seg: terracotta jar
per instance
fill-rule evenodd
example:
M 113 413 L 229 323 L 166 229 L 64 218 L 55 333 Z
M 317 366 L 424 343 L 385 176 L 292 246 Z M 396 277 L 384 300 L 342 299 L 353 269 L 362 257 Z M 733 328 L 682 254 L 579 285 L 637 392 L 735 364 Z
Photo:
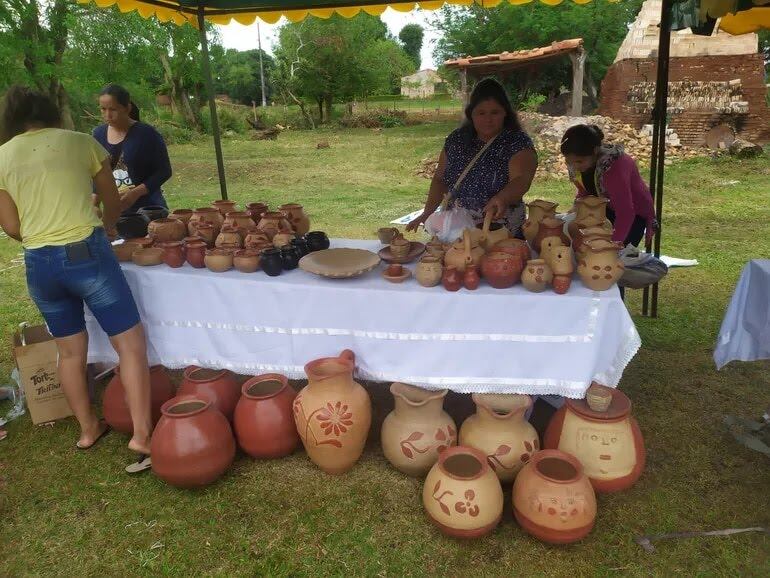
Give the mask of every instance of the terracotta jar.
M 254 227 L 254 223 L 249 212 L 241 211 L 234 211 L 226 214 L 223 226 L 229 225 L 244 235 L 250 227 Z
M 572 248 L 578 256 L 581 252 L 581 248 L 583 241 L 592 240 L 596 238 L 603 238 L 611 242 L 614 229 L 611 223 L 607 219 L 603 222 L 596 222 L 592 221 L 581 223 L 575 232 L 571 233 L 572 239 Z M 571 225 L 575 224 L 574 220 Z
M 463 282 L 463 274 L 455 268 L 451 267 L 445 267 L 441 279 L 443 287 L 448 291 L 454 292 L 459 290 L 462 286 Z
M 205 255 L 207 246 L 205 242 L 198 238 L 193 238 L 197 240 L 187 240 L 184 245 L 185 251 L 185 258 L 190 265 L 195 268 L 205 268 Z
M 208 485 L 220 477 L 228 468 L 234 459 L 236 447 L 229 421 L 207 401 L 191 396 L 183 395 L 171 399 L 162 406 L 162 416 L 152 435 L 151 443 L 152 469 L 155 475 L 172 485 L 183 488 L 193 488 Z
M 584 285 L 595 291 L 602 291 L 610 289 L 620 278 L 624 271 L 624 266 L 618 252 L 622 249 L 622 244 L 600 239 L 589 241 L 584 241 L 582 255 L 578 262 L 578 272 Z
M 310 229 L 310 222 L 309 218 L 303 209 L 302 205 L 295 203 L 287 203 L 279 207 L 279 211 L 284 215 L 296 233 L 301 236 L 306 234 Z
M 476 265 L 468 264 L 466 267 L 463 277 L 463 284 L 466 289 L 471 290 L 475 290 L 479 287 L 480 281 L 480 277 Z
M 526 240 L 532 245 L 538 233 L 541 221 L 546 217 L 554 217 L 556 208 L 559 204 L 539 199 L 527 204 L 528 211 L 528 215 L 522 227 L 522 231 Z
M 535 292 L 543 292 L 552 281 L 553 275 L 549 266 L 541 259 L 536 259 L 528 261 L 521 275 L 521 281 L 523 285 L 528 291 Z
M 268 235 L 271 240 L 278 233 L 292 233 L 292 228 L 290 224 L 285 218 L 283 214 L 279 212 L 265 212 L 257 225 L 258 229 Z
M 271 245 L 270 240 L 267 234 L 263 232 L 259 231 L 255 231 L 247 234 L 244 240 L 244 248 L 256 248 L 259 246 Z
M 525 531 L 543 541 L 555 544 L 563 544 L 579 541 L 593 529 L 597 508 L 595 493 L 583 470 L 581 463 L 573 456 L 557 450 L 544 450 L 536 453 L 520 472 L 516 478 L 513 488 L 513 509 L 516 520 Z
M 236 227 L 232 225 L 223 225 L 221 230 L 215 241 L 215 247 L 219 248 L 234 249 L 239 249 L 243 247 L 243 240 Z
M 445 247 L 443 243 L 438 239 L 435 235 L 426 245 L 426 251 L 428 255 L 443 260 L 445 252 Z
M 186 228 L 187 225 L 192 216 L 193 212 L 191 209 L 174 209 L 169 216 L 172 218 L 176 218 L 184 223 Z
M 475 538 L 490 533 L 498 524 L 502 516 L 503 504 L 503 493 L 499 480 L 487 463 L 484 454 L 475 448 L 456 446 L 447 449 L 439 454 L 438 460 L 427 475 L 423 488 L 423 504 L 429 518 L 443 533 L 456 538 Z
M 205 266 L 212 272 L 224 272 L 233 268 L 233 252 L 229 249 L 207 249 L 204 259 Z
M 553 236 L 558 237 L 565 246 L 570 244 L 570 239 L 564 232 L 564 222 L 560 219 L 548 216 L 543 219 L 539 225 L 538 232 L 531 244 L 534 249 L 540 254 L 542 242 L 544 238 Z
M 393 383 L 390 388 L 395 400 L 394 410 L 384 419 L 381 432 L 381 442 L 384 455 L 396 469 L 411 476 L 424 476 L 436 462 L 440 453 L 457 443 L 457 433 L 454 421 L 443 409 L 443 402 L 448 390 L 431 391 L 403 383 Z
M 355 367 L 355 357 L 352 351 L 344 350 L 339 357 L 323 358 L 312 361 L 305 366 L 305 372 L 308 378 L 308 385 L 298 393 L 293 405 L 294 417 L 298 432 L 310 459 L 328 474 L 341 474 L 351 469 L 362 454 L 371 423 L 371 403 L 367 391 L 352 378 Z
M 558 236 L 550 236 L 544 238 L 541 242 L 541 249 L 539 254 L 539 258 L 544 260 L 550 267 L 552 266 L 551 259 L 551 254 L 553 250 L 559 247 L 565 246 L 560 237 Z
M 643 438 L 637 422 L 631 415 L 631 403 L 628 397 L 618 390 L 594 384 L 592 388 L 602 388 L 611 395 L 611 402 L 605 411 L 598 411 L 590 408 L 586 400 L 567 399 L 565 405 L 556 412 L 548 426 L 544 438 L 544 447 L 563 451 L 575 456 L 581 463 L 596 492 L 603 493 L 619 491 L 629 488 L 639 479 L 645 466 L 646 454 Z
M 433 287 L 437 285 L 441 282 L 443 267 L 441 260 L 433 256 L 426 256 L 420 259 L 415 269 L 415 277 L 418 283 L 424 287 Z
M 133 252 L 137 249 L 136 245 L 125 242 L 121 244 L 112 245 L 112 250 L 116 257 L 119 262 L 131 262 Z
M 251 249 L 242 249 L 234 252 L 233 263 L 235 269 L 243 273 L 254 273 L 259 269 L 260 259 L 260 255 L 259 251 Z
M 463 233 L 463 238 L 454 242 L 444 255 L 444 263 L 447 268 L 453 268 L 458 270 L 459 272 L 464 273 L 466 265 L 472 264 L 478 267 L 484 254 L 484 249 L 477 244 L 472 242 L 470 232 L 467 228 Z
M 476 406 L 476 413 L 467 418 L 461 426 L 459 437 L 460 445 L 473 447 L 481 451 L 501 482 L 511 482 L 521 469 L 540 448 L 538 435 L 535 429 L 525 418 L 525 413 L 532 405 L 532 399 L 529 395 L 485 394 L 473 394 L 472 398 Z
M 102 410 L 104 419 L 111 428 L 122 433 L 133 434 L 133 425 L 130 413 L 125 397 L 125 389 L 120 378 L 119 367 L 116 367 L 112 378 L 105 389 L 102 400 Z M 160 409 L 163 404 L 174 396 L 174 388 L 164 367 L 159 364 L 150 368 L 151 406 L 152 421 L 154 425 L 160 419 L 161 413 Z
M 589 220 L 597 220 L 600 222 L 604 222 L 606 218 L 606 208 L 609 202 L 608 198 L 590 195 L 576 200 L 574 204 L 576 211 L 575 222 L 583 222 Z
M 550 264 L 553 275 L 552 283 L 554 290 L 557 294 L 563 294 L 567 292 L 571 284 L 572 278 L 574 271 L 574 257 L 572 249 L 568 247 L 561 246 L 551 251 L 550 260 Z
M 196 235 L 196 225 L 199 223 L 209 223 L 215 228 L 216 232 L 214 235 L 215 238 L 224 221 L 224 217 L 216 208 L 210 207 L 195 208 L 188 224 L 188 233 L 192 236 Z
M 279 248 L 279 249 L 291 244 L 291 242 L 295 237 L 294 233 L 289 233 L 279 232 L 274 235 L 272 240 L 272 244 L 275 248 Z
M 236 202 L 231 200 L 216 200 L 212 202 L 212 207 L 216 209 L 220 214 L 224 218 L 230 212 L 236 211 Z
M 175 218 L 162 218 L 150 222 L 148 226 L 148 235 L 157 243 L 172 241 L 181 241 L 187 234 L 187 229 L 183 222 Z
M 133 238 L 125 240 L 123 244 L 133 246 L 134 250 L 139 249 L 149 248 L 153 246 L 154 242 L 152 238 L 148 237 L 142 237 L 138 238 Z
M 158 245 L 163 251 L 162 260 L 168 266 L 174 268 L 179 268 L 185 263 L 185 256 L 183 248 L 183 243 L 180 241 L 174 241 L 172 242 L 165 242 Z
M 191 224 L 191 228 L 196 232 L 193 235 L 203 240 L 209 248 L 213 248 L 215 244 L 215 240 L 218 235 L 219 228 L 209 223 L 203 222 L 201 223 Z
M 485 215 L 485 217 L 481 229 L 481 234 L 478 239 L 479 245 L 486 251 L 488 251 L 499 242 L 504 240 L 510 237 L 510 232 L 504 224 L 500 223 L 492 223 L 492 214 L 489 210 Z
M 405 258 L 409 254 L 411 247 L 411 242 L 399 234 L 392 239 L 389 246 L 391 252 L 394 257 L 399 258 Z
M 502 252 L 517 256 L 520 258 L 522 265 L 531 259 L 531 252 L 529 247 L 526 242 L 520 239 L 513 238 L 509 238 L 498 242 L 494 245 L 490 251 L 497 252 Z
M 263 459 L 279 458 L 291 454 L 298 445 L 299 440 L 292 413 L 292 406 L 296 393 L 285 376 L 278 374 L 265 374 L 251 378 L 243 384 L 240 397 L 234 413 L 234 428 L 238 445 L 251 457 Z
M 227 370 L 220 370 L 189 366 L 184 370 L 184 378 L 177 391 L 177 395 L 192 395 L 210 402 L 214 408 L 221 412 L 228 420 L 232 421 L 234 410 L 240 396 L 240 388 L 234 374 Z
M 523 264 L 519 256 L 495 250 L 484 255 L 481 262 L 481 272 L 486 281 L 494 288 L 499 289 L 503 289 L 511 287 L 519 281 L 523 268 Z
M 251 218 L 255 225 L 259 222 L 263 214 L 269 210 L 267 205 L 263 203 L 259 202 L 253 202 L 246 205 L 246 210 L 250 213 Z

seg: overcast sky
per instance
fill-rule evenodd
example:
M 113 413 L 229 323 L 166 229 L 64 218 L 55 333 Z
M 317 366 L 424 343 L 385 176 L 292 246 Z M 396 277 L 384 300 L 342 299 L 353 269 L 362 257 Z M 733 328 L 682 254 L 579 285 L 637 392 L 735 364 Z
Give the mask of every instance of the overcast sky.
M 404 13 L 387 8 L 380 18 L 386 23 L 390 32 L 396 37 L 403 26 L 412 23 L 420 24 L 424 28 L 425 33 L 421 55 L 422 59 L 421 68 L 437 68 L 432 55 L 437 35 L 434 31 L 429 30 L 428 20 L 430 12 L 420 11 L 415 11 Z M 248 50 L 257 48 L 257 23 L 245 26 L 234 22 L 226 26 L 218 26 L 224 47 L 240 50 Z M 277 29 L 280 23 L 273 25 L 263 23 L 259 25 L 263 50 L 272 53 L 273 46 L 277 43 Z

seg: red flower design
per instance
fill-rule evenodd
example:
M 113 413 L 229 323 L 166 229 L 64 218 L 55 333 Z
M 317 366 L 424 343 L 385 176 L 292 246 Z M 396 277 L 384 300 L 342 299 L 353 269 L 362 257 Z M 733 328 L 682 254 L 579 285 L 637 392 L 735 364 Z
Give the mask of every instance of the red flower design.
M 348 406 L 338 401 L 333 407 L 329 402 L 325 408 L 320 410 L 316 418 L 320 423 L 320 427 L 324 430 L 324 434 L 328 435 L 333 432 L 336 437 L 343 433 L 347 432 L 347 427 L 353 426 L 352 413 L 348 411 Z

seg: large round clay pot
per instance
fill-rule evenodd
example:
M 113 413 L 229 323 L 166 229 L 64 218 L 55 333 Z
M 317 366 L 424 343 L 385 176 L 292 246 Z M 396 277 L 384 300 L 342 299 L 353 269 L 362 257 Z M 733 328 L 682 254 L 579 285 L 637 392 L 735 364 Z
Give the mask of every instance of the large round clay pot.
M 173 241 L 171 242 L 165 242 L 158 245 L 163 251 L 162 258 L 164 263 L 171 268 L 179 268 L 185 263 L 185 255 L 182 241 Z
M 210 402 L 214 408 L 221 412 L 228 420 L 232 421 L 234 412 L 240 396 L 240 389 L 234 374 L 227 370 L 208 369 L 195 366 L 190 366 L 184 370 L 184 378 L 178 390 L 178 395 L 193 395 Z
M 254 202 L 246 204 L 246 209 L 249 213 L 255 225 L 259 222 L 263 214 L 269 210 L 268 206 L 264 203 L 258 202 Z
M 521 260 L 522 264 L 524 264 L 531 259 L 531 252 L 529 247 L 526 242 L 520 239 L 513 238 L 509 238 L 498 242 L 494 245 L 490 251 L 497 252 L 503 252 L 518 256 Z
M 475 448 L 456 446 L 442 452 L 427 476 L 423 488 L 423 504 L 429 518 L 443 533 L 456 538 L 474 538 L 482 536 L 494 530 L 501 518 L 503 507 L 503 493 L 499 480 L 487 463 L 484 454 Z
M 595 493 L 579 461 L 573 456 L 557 450 L 542 450 L 534 455 L 517 476 L 513 486 L 513 509 L 516 520 L 526 532 L 543 541 L 555 544 L 565 544 L 580 540 L 590 532 L 594 525 L 597 508 Z
M 149 220 L 143 213 L 129 213 L 118 218 L 116 225 L 116 229 L 120 238 L 127 239 L 140 238 L 147 235 Z
M 455 269 L 461 273 L 464 273 L 466 265 L 470 264 L 479 267 L 481 259 L 484 254 L 484 249 L 472 241 L 471 233 L 467 228 L 463 233 L 463 238 L 454 242 L 444 255 L 444 264 L 447 269 Z
M 643 438 L 637 422 L 631 415 L 631 402 L 625 394 L 613 388 L 604 388 L 611 396 L 609 407 L 603 411 L 596 411 L 590 408 L 585 400 L 568 399 L 552 418 L 544 437 L 544 447 L 563 451 L 575 456 L 581 463 L 596 492 L 605 493 L 623 490 L 630 487 L 639 479 L 645 466 L 646 454 Z
M 133 425 L 130 413 L 125 397 L 125 390 L 120 377 L 119 367 L 116 367 L 112 378 L 105 389 L 102 401 L 102 410 L 104 419 L 112 429 L 129 435 L 133 433 Z M 160 365 L 150 367 L 151 411 L 153 425 L 157 423 L 161 415 L 161 406 L 174 396 L 174 388 L 164 367 Z
M 588 241 L 584 240 L 582 247 L 582 254 L 578 262 L 578 272 L 584 285 L 595 291 L 602 291 L 610 289 L 620 278 L 624 271 L 624 266 L 618 252 L 622 249 L 622 244 L 600 239 Z
M 297 234 L 301 236 L 309 232 L 310 226 L 310 222 L 309 218 L 303 209 L 302 205 L 295 203 L 290 203 L 279 206 L 279 210 L 286 218 Z
M 534 292 L 543 292 L 551 282 L 554 277 L 550 268 L 543 259 L 535 259 L 527 262 L 521 276 L 522 285 L 529 291 Z
M 355 357 L 352 351 L 344 350 L 339 357 L 322 358 L 312 361 L 305 366 L 305 372 L 308 378 L 308 385 L 299 392 L 293 404 L 294 418 L 299 435 L 310 459 L 328 474 L 341 474 L 351 469 L 362 454 L 371 423 L 371 404 L 367 391 L 352 378 L 355 367 Z
M 546 216 L 540 223 L 537 234 L 532 242 L 530 243 L 535 250 L 539 253 L 541 252 L 541 248 L 542 240 L 548 237 L 554 236 L 560 238 L 562 244 L 566 246 L 570 244 L 570 239 L 564 232 L 564 222 L 560 219 L 550 216 Z
M 448 390 L 431 391 L 401 383 L 393 383 L 390 388 L 395 400 L 395 408 L 384 420 L 381 432 L 381 442 L 384 455 L 395 468 L 411 476 L 424 476 L 436 462 L 440 453 L 457 443 L 457 433 L 454 421 L 443 409 L 443 402 Z
M 239 446 L 252 457 L 266 459 L 283 457 L 293 452 L 299 443 L 299 439 L 292 414 L 292 404 L 297 395 L 285 376 L 278 374 L 265 374 L 251 378 L 243 384 L 240 398 L 235 409 L 233 426 Z
M 479 450 L 486 456 L 486 460 L 503 483 L 511 482 L 536 451 L 540 449 L 538 434 L 535 429 L 524 417 L 525 413 L 533 404 L 529 395 L 487 394 L 473 394 L 472 398 L 477 407 L 476 412 L 465 420 L 460 428 L 459 441 L 460 445 L 473 447 Z
M 212 202 L 212 207 L 216 209 L 220 214 L 223 218 L 230 212 L 236 211 L 236 201 L 220 199 Z
M 194 237 L 197 233 L 196 225 L 199 223 L 208 223 L 212 225 L 215 231 L 213 237 L 215 238 L 221 228 L 224 221 L 224 218 L 216 208 L 210 207 L 203 207 L 195 209 L 188 223 L 188 234 Z
M 174 218 L 162 218 L 150 222 L 148 226 L 148 235 L 157 243 L 175 241 L 181 241 L 187 234 L 187 229 L 184 223 L 178 219 Z
M 249 212 L 243 211 L 234 211 L 226 214 L 225 220 L 222 226 L 228 225 L 232 226 L 244 236 L 247 232 L 248 229 L 255 226 Z
M 183 488 L 193 488 L 208 485 L 220 477 L 232 463 L 236 450 L 234 437 L 228 420 L 209 402 L 190 395 L 183 395 L 172 398 L 162 406 L 162 416 L 152 435 L 151 443 L 152 469 L 155 475 L 172 485 Z
M 204 261 L 205 266 L 211 271 L 216 273 L 225 272 L 232 269 L 234 255 L 232 249 L 221 248 L 219 249 L 208 249 L 205 254 Z
M 292 228 L 289 222 L 284 217 L 283 213 L 277 212 L 265 212 L 257 225 L 257 229 L 268 235 L 271 240 L 278 233 L 292 233 Z
M 215 248 L 235 249 L 239 249 L 243 247 L 243 241 L 242 237 L 235 226 L 227 224 L 223 225 L 219 234 L 215 240 Z
M 531 245 L 538 233 L 541 221 L 548 216 L 555 217 L 555 209 L 559 204 L 539 199 L 527 204 L 528 211 L 528 215 L 522 227 L 522 231 L 526 240 Z
M 519 256 L 494 250 L 484 255 L 481 261 L 481 272 L 486 281 L 493 287 L 499 289 L 509 288 L 516 284 L 519 280 L 524 266 Z

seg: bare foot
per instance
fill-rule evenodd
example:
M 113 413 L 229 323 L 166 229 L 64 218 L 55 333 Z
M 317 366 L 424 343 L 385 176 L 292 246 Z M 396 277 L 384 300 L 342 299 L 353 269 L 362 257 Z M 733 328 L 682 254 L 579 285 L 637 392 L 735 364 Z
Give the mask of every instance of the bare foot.
M 5 430 L 1 430 L 0 428 L 0 440 L 2 440 L 6 438 L 7 436 L 7 431 Z
M 150 453 L 150 438 L 140 439 L 132 438 L 129 442 L 128 446 L 130 450 L 139 453 L 147 455 L 151 454 Z
M 97 420 L 94 426 L 82 431 L 76 446 L 80 449 L 87 449 L 94 445 L 96 442 L 109 428 L 106 422 Z

